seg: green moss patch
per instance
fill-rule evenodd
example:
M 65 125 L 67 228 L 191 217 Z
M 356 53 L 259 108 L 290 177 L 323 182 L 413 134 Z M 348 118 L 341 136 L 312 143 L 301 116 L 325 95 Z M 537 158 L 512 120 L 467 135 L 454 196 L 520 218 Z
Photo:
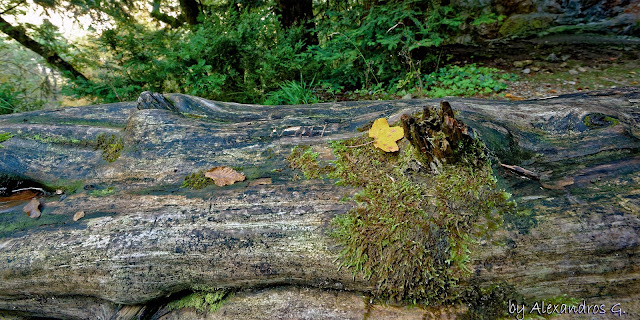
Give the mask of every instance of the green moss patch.
M 107 187 L 109 188 L 94 190 L 90 191 L 88 194 L 92 196 L 98 197 L 102 197 L 111 195 L 115 193 L 116 191 L 114 187 Z
M 192 189 L 201 189 L 206 187 L 210 185 L 214 185 L 215 184 L 213 180 L 209 178 L 205 177 L 205 170 L 202 170 L 191 174 L 185 177 L 181 187 Z
M 83 140 L 72 138 L 63 137 L 55 136 L 46 136 L 39 134 L 34 134 L 36 135 L 26 136 L 25 138 L 46 143 L 51 143 L 67 145 L 88 146 L 95 145 L 94 141 L 87 140 Z
M 619 124 L 619 120 L 607 115 L 597 113 L 593 114 L 586 115 L 583 120 L 584 124 L 588 127 L 594 129 L 594 128 L 609 127 Z
M 75 180 L 62 179 L 46 185 L 46 189 L 53 191 L 58 190 L 62 190 L 66 194 L 73 194 L 83 189 L 84 181 L 80 180 Z
M 321 178 L 324 174 L 328 173 L 329 167 L 327 166 L 321 166 L 317 160 L 319 154 L 312 150 L 311 146 L 297 146 L 293 148 L 291 154 L 287 158 L 290 164 L 290 167 L 302 171 L 305 178 L 308 179 L 317 179 Z
M 23 205 L 18 206 L 0 214 L 0 238 L 7 237 L 16 237 L 16 233 L 19 232 L 24 231 L 42 226 L 52 226 L 64 224 L 69 222 L 70 218 L 64 215 L 50 214 L 50 210 L 46 206 L 42 206 L 42 215 L 36 219 L 31 218 L 22 212 L 22 208 L 26 205 L 28 201 L 25 201 Z
M 227 289 L 220 289 L 210 292 L 204 291 L 200 291 L 189 294 L 178 300 L 168 303 L 167 308 L 170 310 L 185 308 L 194 308 L 199 311 L 211 313 L 216 312 L 228 297 L 232 296 Z
M 95 144 L 94 150 L 102 149 L 102 156 L 104 160 L 110 162 L 114 162 L 120 155 L 121 151 L 124 147 L 124 143 L 122 138 L 115 135 L 100 134 L 96 139 Z
M 371 138 L 364 136 L 332 143 L 336 160 L 329 166 L 324 166 L 306 149 L 295 150 L 290 157 L 291 167 L 312 171 L 304 176 L 313 176 L 319 169 L 326 167 L 327 174 L 319 176 L 337 179 L 338 184 L 363 188 L 353 199 L 357 203 L 351 211 L 334 218 L 332 236 L 342 245 L 340 266 L 350 268 L 355 276 L 359 275 L 376 283 L 375 296 L 385 301 L 427 305 L 438 305 L 459 298 L 458 282 L 471 274 L 469 245 L 480 239 L 490 238 L 492 232 L 501 225 L 503 213 L 513 211 L 516 203 L 508 201 L 510 195 L 497 189 L 490 164 L 483 155 L 484 147 L 479 140 L 453 152 L 459 160 L 447 162 L 436 168 L 425 165 L 427 158 L 412 144 L 400 142 L 400 152 L 388 153 L 367 144 Z
M 4 133 L 0 133 L 0 143 L 6 141 L 14 136 L 12 133 L 6 133 L 2 132 Z M 0 148 L 2 148 L 4 147 L 0 145 Z

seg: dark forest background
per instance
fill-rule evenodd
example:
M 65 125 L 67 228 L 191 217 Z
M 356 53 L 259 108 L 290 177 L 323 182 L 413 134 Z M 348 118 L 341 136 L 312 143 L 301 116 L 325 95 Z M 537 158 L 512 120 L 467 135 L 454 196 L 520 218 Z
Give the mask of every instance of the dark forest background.
M 453 55 L 448 45 L 479 45 L 479 51 L 487 41 L 535 36 L 543 32 L 585 31 L 589 26 L 575 27 L 583 15 L 560 26 L 549 21 L 545 15 L 524 19 L 512 19 L 522 14 L 553 9 L 536 7 L 533 0 L 526 9 L 520 1 L 478 1 L 361 0 L 354 1 L 316 0 L 256 0 L 156 0 L 150 1 L 54 0 L 0 0 L 0 114 L 52 106 L 111 102 L 135 100 L 141 91 L 185 93 L 215 100 L 265 104 L 296 104 L 335 100 L 413 97 L 478 96 L 502 92 L 517 77 L 512 73 L 473 63 L 463 63 Z M 34 8 L 43 10 L 44 15 L 64 15 L 83 24 L 88 33 L 82 37 L 64 36 L 58 28 L 46 19 L 40 24 L 29 23 L 25 15 Z M 567 16 L 572 9 L 570 1 L 555 1 L 562 4 L 560 15 Z M 622 33 L 633 33 L 637 25 L 630 30 L 628 22 Z M 575 12 L 583 12 L 589 8 L 582 6 Z

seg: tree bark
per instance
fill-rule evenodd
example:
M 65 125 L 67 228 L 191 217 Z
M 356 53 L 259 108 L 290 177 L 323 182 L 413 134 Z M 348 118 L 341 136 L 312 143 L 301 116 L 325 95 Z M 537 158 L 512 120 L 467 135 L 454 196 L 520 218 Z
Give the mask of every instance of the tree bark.
M 64 75 L 74 80 L 80 80 L 89 81 L 81 72 L 76 69 L 69 63 L 60 57 L 55 51 L 40 44 L 28 36 L 23 28 L 13 26 L 1 17 L 0 18 L 0 31 L 6 34 L 10 37 L 42 57 L 46 60 L 48 64 L 57 69 Z
M 322 158 L 330 158 L 331 150 L 326 142 L 362 135 L 357 129 L 380 117 L 388 117 L 390 124 L 399 120 L 402 114 L 418 112 L 425 105 L 438 106 L 438 100 L 412 100 L 327 103 L 305 106 L 264 106 L 219 102 L 178 94 L 165 95 L 170 103 L 158 103 L 159 95 L 144 93 L 139 101 L 0 116 L 0 131 L 14 134 L 0 148 L 0 175 L 5 181 L 42 184 L 67 190 L 68 195 L 49 194 L 41 198 L 42 216 L 35 221 L 22 214 L 22 205 L 0 209 L 0 309 L 15 315 L 34 315 L 67 318 L 106 318 L 164 303 L 169 295 L 203 287 L 241 290 L 234 303 L 255 305 L 254 312 L 277 296 L 290 305 L 309 300 L 299 289 L 325 291 L 317 309 L 345 311 L 343 319 L 371 307 L 347 302 L 336 306 L 332 299 L 355 301 L 359 294 L 370 292 L 376 284 L 337 266 L 337 244 L 329 235 L 331 218 L 354 207 L 340 199 L 359 190 L 336 185 L 332 180 L 292 180 L 296 174 L 285 159 L 295 145 L 312 145 Z M 501 243 L 478 243 L 471 248 L 474 274 L 461 285 L 509 283 L 526 298 L 540 299 L 565 295 L 594 304 L 621 303 L 630 318 L 637 317 L 640 255 L 640 202 L 637 189 L 640 166 L 640 88 L 621 88 L 540 100 L 514 101 L 489 101 L 473 99 L 449 99 L 457 116 L 480 135 L 500 163 L 519 166 L 538 174 L 539 180 L 527 180 L 497 165 L 493 168 L 502 186 L 512 193 L 520 208 L 529 210 L 532 214 L 508 219 L 498 233 Z M 247 180 L 230 186 L 191 190 L 180 186 L 187 175 L 222 164 L 246 173 Z M 93 142 L 100 134 L 122 138 L 124 148 L 114 162 L 105 161 L 102 149 L 95 150 Z M 260 314 L 239 313 L 223 306 L 228 318 L 260 318 Z M 463 306 L 453 306 L 443 313 L 457 314 Z M 71 219 L 78 210 L 87 214 L 77 222 Z M 271 178 L 271 183 L 256 184 L 259 178 Z M 417 308 L 416 314 L 423 316 L 430 311 Z M 133 311 L 116 305 L 139 306 Z
M 190 25 L 194 25 L 198 24 L 198 17 L 201 12 L 199 4 L 196 0 L 180 0 L 180 6 L 182 10 L 182 13 L 185 18 L 186 22 Z
M 304 40 L 306 46 L 314 45 L 318 44 L 318 38 L 312 31 L 315 27 L 313 11 L 313 0 L 304 0 L 300 1 L 294 0 L 277 0 L 277 13 L 280 21 L 283 27 L 288 28 L 298 25 L 300 26 L 304 26 L 305 30 Z
M 163 22 L 174 28 L 180 27 L 184 22 L 184 20 L 175 18 L 161 12 L 160 11 L 162 0 L 154 0 L 152 3 L 152 10 L 150 14 L 151 16 L 159 21 Z

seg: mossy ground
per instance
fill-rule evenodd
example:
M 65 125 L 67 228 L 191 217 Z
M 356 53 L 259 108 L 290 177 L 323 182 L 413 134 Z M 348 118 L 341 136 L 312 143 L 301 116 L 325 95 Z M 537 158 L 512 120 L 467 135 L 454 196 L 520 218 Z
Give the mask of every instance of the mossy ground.
M 458 288 L 459 280 L 470 275 L 469 264 L 469 245 L 478 239 L 489 238 L 502 222 L 502 215 L 514 209 L 514 203 L 508 201 L 509 195 L 496 188 L 489 161 L 457 161 L 456 165 L 444 164 L 435 173 L 425 167 L 422 157 L 410 143 L 403 142 L 399 152 L 388 153 L 366 144 L 371 139 L 364 136 L 332 143 L 336 160 L 329 164 L 319 163 L 309 147 L 295 148 L 289 158 L 292 167 L 302 170 L 306 177 L 326 177 L 336 179 L 338 184 L 363 188 L 353 198 L 357 205 L 346 214 L 337 216 L 333 220 L 333 236 L 342 246 L 340 253 L 342 267 L 350 268 L 355 276 L 359 275 L 376 282 L 375 296 L 382 301 L 427 305 L 437 305 L 457 300 L 462 293 Z M 467 152 L 461 152 L 460 157 L 477 154 L 478 148 L 483 149 L 481 143 L 477 143 Z

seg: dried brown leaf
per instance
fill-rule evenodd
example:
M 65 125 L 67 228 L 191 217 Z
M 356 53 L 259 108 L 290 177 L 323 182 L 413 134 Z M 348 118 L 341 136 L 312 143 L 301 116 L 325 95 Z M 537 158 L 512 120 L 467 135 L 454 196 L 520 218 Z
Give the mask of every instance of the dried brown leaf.
M 39 218 L 41 214 L 40 210 L 39 209 L 40 204 L 39 200 L 35 199 L 33 199 L 23 208 L 23 212 L 25 212 L 31 218 Z
M 223 166 L 215 167 L 209 170 L 205 173 L 205 177 L 212 179 L 217 186 L 221 186 L 230 185 L 234 184 L 236 182 L 245 180 L 245 175 L 236 171 L 229 167 Z
M 77 221 L 85 216 L 85 212 L 83 211 L 79 211 L 74 214 L 73 219 L 75 221 Z

